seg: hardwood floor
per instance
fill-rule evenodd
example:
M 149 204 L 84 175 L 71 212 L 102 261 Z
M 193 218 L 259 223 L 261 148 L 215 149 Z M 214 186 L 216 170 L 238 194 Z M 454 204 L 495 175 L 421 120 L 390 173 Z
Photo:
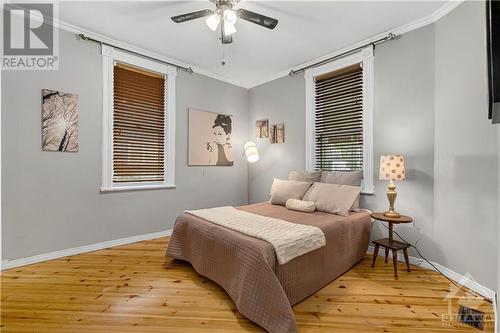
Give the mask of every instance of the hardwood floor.
M 6 271 L 1 274 L 1 332 L 59 333 L 120 332 L 264 332 L 260 328 L 240 315 L 223 289 L 207 279 L 197 274 L 189 264 L 164 257 L 168 238 L 163 238 L 59 259 Z M 392 262 L 385 264 L 380 256 L 376 268 L 371 268 L 371 256 L 367 257 L 347 273 L 312 296 L 294 307 L 299 332 L 472 332 L 478 330 L 443 319 L 448 312 L 448 300 L 452 307 L 452 312 L 456 314 L 459 304 L 471 304 L 485 312 L 488 321 L 485 331 L 493 332 L 493 316 L 491 303 L 472 299 L 466 300 L 457 298 L 466 294 L 460 290 L 452 299 L 445 299 L 451 289 L 448 281 L 437 273 L 412 266 L 413 272 L 407 273 L 401 264 L 399 280 L 394 280 Z

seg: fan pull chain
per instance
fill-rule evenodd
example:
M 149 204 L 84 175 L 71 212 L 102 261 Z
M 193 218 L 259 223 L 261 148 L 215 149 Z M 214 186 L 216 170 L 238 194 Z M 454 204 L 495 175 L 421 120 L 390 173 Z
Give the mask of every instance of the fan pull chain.
M 222 56 L 221 65 L 224 66 L 225 66 L 226 62 L 225 57 L 225 51 L 224 44 L 222 44 Z

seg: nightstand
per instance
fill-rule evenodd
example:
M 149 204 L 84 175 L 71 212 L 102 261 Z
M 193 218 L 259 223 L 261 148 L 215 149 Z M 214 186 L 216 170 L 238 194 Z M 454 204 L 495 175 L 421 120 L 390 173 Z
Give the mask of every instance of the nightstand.
M 410 272 L 409 259 L 407 250 L 410 246 L 410 244 L 403 242 L 398 241 L 393 239 L 393 224 L 397 224 L 410 223 L 413 221 L 411 217 L 402 215 L 398 218 L 388 217 L 383 214 L 385 213 L 372 213 L 371 216 L 373 219 L 389 223 L 389 237 L 384 239 L 374 240 L 373 243 L 375 246 L 373 257 L 372 267 L 376 266 L 375 265 L 376 259 L 378 255 L 379 247 L 384 247 L 385 251 L 385 261 L 387 264 L 388 260 L 389 250 L 392 250 L 393 259 L 394 267 L 394 275 L 397 279 L 398 276 L 397 271 L 397 251 L 403 250 L 404 255 L 407 267 L 407 271 Z

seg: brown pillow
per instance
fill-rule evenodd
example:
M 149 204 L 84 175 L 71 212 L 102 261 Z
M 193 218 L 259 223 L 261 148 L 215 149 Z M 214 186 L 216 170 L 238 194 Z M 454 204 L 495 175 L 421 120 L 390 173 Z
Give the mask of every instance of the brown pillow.
M 311 182 L 303 182 L 286 180 L 274 179 L 271 189 L 271 196 L 270 203 L 278 205 L 285 205 L 288 199 L 294 199 L 301 200 L 304 195 L 311 185 Z
M 290 171 L 288 176 L 288 180 L 308 182 L 318 182 L 320 181 L 322 172 L 320 171 Z
M 357 171 L 323 171 L 321 175 L 321 182 L 324 183 L 357 186 L 361 186 L 362 174 L 362 170 Z M 359 211 L 359 194 L 350 210 L 352 211 Z
M 355 186 L 321 183 L 314 183 L 303 197 L 303 200 L 308 201 L 314 201 L 316 205 L 316 210 L 340 215 L 347 216 L 356 199 L 359 195 L 361 189 L 359 186 Z

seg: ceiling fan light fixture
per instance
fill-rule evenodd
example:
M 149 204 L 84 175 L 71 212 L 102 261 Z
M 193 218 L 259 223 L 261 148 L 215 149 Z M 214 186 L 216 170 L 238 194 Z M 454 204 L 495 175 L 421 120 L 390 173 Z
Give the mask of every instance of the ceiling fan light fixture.
M 231 24 L 227 22 L 224 22 L 224 35 L 229 36 L 230 36 L 237 32 L 236 28 L 234 24 Z
M 215 31 L 218 27 L 221 19 L 219 15 L 220 14 L 215 13 L 214 14 L 209 16 L 205 21 L 208 27 L 213 31 Z
M 235 24 L 237 19 L 237 15 L 235 11 L 231 9 L 225 9 L 223 13 L 224 22 L 234 25 Z
M 215 4 L 216 9 L 208 9 L 200 10 L 171 17 L 171 20 L 177 23 L 181 23 L 203 18 L 205 19 L 205 22 L 210 29 L 215 32 L 220 27 L 221 40 L 222 44 L 229 44 L 233 42 L 232 35 L 237 32 L 235 25 L 238 20 L 244 20 L 261 26 L 271 30 L 275 28 L 278 23 L 277 19 L 270 17 L 241 8 L 234 10 L 232 7 L 242 0 L 209 0 Z

